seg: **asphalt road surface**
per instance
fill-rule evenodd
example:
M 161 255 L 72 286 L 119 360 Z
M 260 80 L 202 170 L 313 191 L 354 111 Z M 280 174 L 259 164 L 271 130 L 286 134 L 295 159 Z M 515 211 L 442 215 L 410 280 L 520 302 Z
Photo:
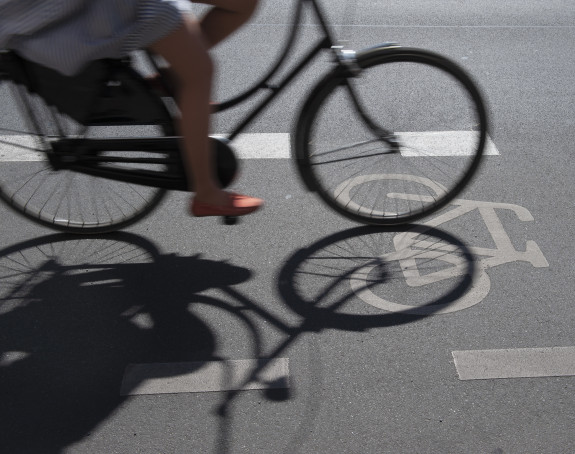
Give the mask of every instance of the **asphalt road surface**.
M 575 312 L 573 304 L 575 166 L 572 156 L 575 139 L 575 3 L 558 0 L 456 2 L 324 1 L 336 31 L 348 47 L 357 49 L 387 41 L 433 50 L 454 59 L 472 74 L 488 100 L 491 124 L 490 136 L 498 153 L 487 157 L 480 174 L 455 205 L 417 225 L 391 230 L 366 229 L 338 216 L 305 190 L 288 155 L 295 117 L 314 83 L 329 67 L 329 55 L 319 59 L 250 127 L 244 140 L 267 143 L 262 152 L 248 152 L 235 188 L 265 198 L 266 208 L 231 227 L 212 219 L 194 219 L 187 215 L 188 194 L 173 192 L 151 216 L 121 233 L 87 238 L 59 234 L 35 225 L 0 204 L 0 451 L 8 453 L 450 453 L 567 453 L 575 451 Z M 249 26 L 233 41 L 217 49 L 218 97 L 225 97 L 254 81 L 283 44 L 291 20 L 292 2 L 267 0 Z M 215 119 L 215 133 L 227 133 L 248 108 L 242 106 Z M 306 15 L 294 53 L 299 54 L 318 34 L 311 16 Z M 412 247 L 425 251 L 414 263 L 398 259 L 397 250 Z M 1 119 L 12 115 L 1 102 Z M 264 153 L 268 148 L 278 151 L 274 158 Z

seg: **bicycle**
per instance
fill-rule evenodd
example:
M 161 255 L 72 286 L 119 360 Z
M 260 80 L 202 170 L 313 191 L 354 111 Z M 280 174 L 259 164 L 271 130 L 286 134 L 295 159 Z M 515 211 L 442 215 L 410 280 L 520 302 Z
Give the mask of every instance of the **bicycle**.
M 265 89 L 270 91 L 224 139 L 213 138 L 219 175 L 223 187 L 230 183 L 239 165 L 229 145 L 313 59 L 325 50 L 332 52 L 334 65 L 312 90 L 297 119 L 292 145 L 297 170 L 306 188 L 316 193 L 328 206 L 351 220 L 367 224 L 388 225 L 413 222 L 446 206 L 470 181 L 479 166 L 487 139 L 488 119 L 480 91 L 462 68 L 437 53 L 385 43 L 356 52 L 337 46 L 333 33 L 317 0 L 297 0 L 292 27 L 285 48 L 261 80 L 237 96 L 214 106 L 215 113 L 232 108 Z M 0 53 L 0 83 L 11 86 L 25 120 L 30 121 L 32 134 L 20 135 L 21 128 L 9 117 L 0 140 L 37 153 L 27 154 L 27 164 L 4 163 L 0 168 L 0 198 L 21 214 L 45 226 L 71 232 L 98 233 L 121 229 L 141 219 L 156 207 L 166 190 L 185 190 L 187 186 L 172 120 L 178 113 L 172 101 L 151 92 L 142 75 L 133 68 L 129 60 L 95 62 L 79 75 L 69 78 L 25 61 L 10 51 Z M 312 10 L 323 35 L 277 85 L 270 82 L 283 66 L 296 38 L 304 4 Z M 21 152 L 8 150 L 8 159 Z M 152 65 L 158 67 L 152 56 L 147 55 Z

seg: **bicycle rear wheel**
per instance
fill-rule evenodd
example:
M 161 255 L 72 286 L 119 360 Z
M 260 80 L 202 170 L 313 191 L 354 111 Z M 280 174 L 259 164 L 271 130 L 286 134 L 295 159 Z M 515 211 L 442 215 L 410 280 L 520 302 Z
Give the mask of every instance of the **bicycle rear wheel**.
M 368 224 L 387 225 L 412 222 L 430 214 L 446 205 L 467 185 L 478 167 L 487 139 L 487 117 L 480 93 L 466 73 L 449 60 L 430 52 L 399 47 L 372 49 L 357 55 L 357 62 L 361 70 L 359 77 L 353 78 L 340 68 L 327 75 L 319 84 L 304 107 L 298 125 L 294 144 L 299 172 L 308 188 L 316 192 L 333 209 L 352 220 Z M 384 128 L 387 134 L 375 132 Z
M 173 135 L 171 116 L 158 99 L 157 124 L 145 125 L 129 125 L 129 119 L 122 119 L 123 126 L 84 126 L 46 103 L 42 98 L 10 80 L 5 80 L 0 83 L 2 119 L 0 126 L 0 198 L 16 211 L 33 221 L 49 228 L 72 233 L 103 233 L 127 227 L 150 213 L 159 203 L 166 191 L 162 189 L 100 178 L 63 169 L 56 170 L 49 160 L 50 148 L 49 141 L 61 138 L 151 137 Z M 130 164 L 129 168 L 153 169 L 158 171 L 158 166 L 149 164 Z M 110 150 L 102 154 L 113 159 L 126 154 Z M 155 154 L 141 151 L 141 157 L 150 158 Z M 131 157 L 138 157 L 136 153 L 131 153 Z M 166 165 L 161 163 L 160 168 L 165 169 Z

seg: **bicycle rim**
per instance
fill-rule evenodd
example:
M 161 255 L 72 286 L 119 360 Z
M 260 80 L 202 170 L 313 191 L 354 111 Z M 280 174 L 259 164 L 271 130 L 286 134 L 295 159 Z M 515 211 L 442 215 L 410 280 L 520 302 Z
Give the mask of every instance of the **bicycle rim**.
M 127 227 L 151 212 L 165 194 L 166 190 L 105 179 L 66 170 L 55 170 L 48 160 L 49 146 L 47 142 L 50 138 L 71 137 L 103 138 L 108 137 L 151 137 L 171 135 L 171 127 L 167 111 L 165 125 L 85 127 L 47 105 L 40 97 L 9 81 L 4 81 L 0 86 L 0 96 L 3 100 L 3 109 L 11 115 L 4 115 L 0 127 L 0 196 L 9 206 L 32 221 L 56 230 L 74 233 L 103 233 Z M 36 123 L 31 122 L 26 109 L 30 110 L 36 118 Z M 118 157 L 123 153 L 110 151 L 105 156 Z M 143 163 L 139 168 L 147 168 Z M 146 151 L 146 157 L 152 156 Z
M 441 56 L 421 51 L 401 48 L 396 50 L 376 50 L 360 55 L 358 63 L 363 69 L 359 77 L 348 79 L 338 70 L 325 79 L 304 109 L 296 140 L 296 150 L 300 172 L 310 187 L 315 190 L 326 203 L 340 213 L 353 220 L 369 224 L 388 225 L 411 222 L 428 215 L 445 206 L 468 184 L 479 164 L 486 140 L 487 129 L 485 109 L 478 91 L 462 70 Z M 373 132 L 361 115 L 347 85 L 349 81 L 362 112 L 376 125 L 392 133 L 399 146 L 395 148 Z

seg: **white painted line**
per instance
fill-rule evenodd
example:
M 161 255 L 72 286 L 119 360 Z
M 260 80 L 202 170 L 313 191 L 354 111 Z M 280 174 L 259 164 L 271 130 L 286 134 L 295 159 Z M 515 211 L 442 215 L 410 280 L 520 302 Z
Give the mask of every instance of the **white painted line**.
M 290 151 L 290 134 L 286 133 L 251 133 L 247 134 L 240 134 L 231 144 L 238 157 L 242 159 L 289 159 L 291 154 Z M 0 135 L 0 161 L 40 161 L 44 159 L 43 154 L 35 151 L 38 145 L 34 137 L 29 135 Z M 223 135 L 215 135 L 221 137 L 226 137 Z
M 472 150 L 473 132 L 463 131 L 441 131 L 437 132 L 405 132 L 397 133 L 404 146 L 401 150 L 402 155 L 408 157 L 443 156 L 460 156 L 466 154 L 460 150 Z M 239 135 L 231 144 L 240 159 L 289 159 L 291 155 L 290 133 L 247 133 Z M 37 147 L 37 142 L 33 136 L 21 135 L 0 135 L 0 161 L 38 161 L 43 160 L 43 154 L 34 151 Z M 488 136 L 485 155 L 499 155 L 499 151 Z M 217 133 L 217 137 L 226 137 Z
M 38 148 L 37 140 L 31 135 L 0 135 L 0 161 L 40 161 L 44 159 L 43 153 L 34 151 Z
M 397 134 L 401 143 L 405 146 L 401 148 L 402 156 L 410 157 L 445 156 L 462 156 L 469 154 L 475 150 L 474 146 L 477 140 L 477 133 L 472 131 L 438 131 L 434 132 L 398 132 Z M 485 146 L 484 155 L 500 155 L 498 151 L 490 137 L 488 135 Z
M 452 351 L 452 353 L 460 380 L 537 377 L 562 376 L 575 376 L 575 347 L 552 347 L 548 348 L 532 348 L 489 350 Z
M 248 133 L 244 134 L 239 134 L 230 144 L 240 159 L 289 159 L 291 155 L 290 150 L 290 133 Z
M 329 23 L 332 28 L 342 27 L 351 28 L 373 28 L 392 29 L 397 28 L 401 29 L 405 28 L 414 29 L 488 29 L 570 29 L 575 28 L 573 25 L 471 25 L 467 24 L 455 25 L 405 25 L 395 24 L 359 24 L 337 23 Z M 265 27 L 292 27 L 293 23 L 255 23 L 250 22 L 250 26 Z M 297 27 L 306 27 L 317 28 L 317 23 L 314 22 L 310 23 L 300 23 Z
M 279 388 L 289 388 L 289 358 L 277 358 L 275 359 L 257 359 L 172 363 L 136 364 L 129 365 L 126 369 L 121 388 L 121 395 L 165 394 L 171 393 L 214 392 L 220 391 Z M 255 369 L 264 367 L 259 375 L 258 381 L 243 386 L 244 382 Z

